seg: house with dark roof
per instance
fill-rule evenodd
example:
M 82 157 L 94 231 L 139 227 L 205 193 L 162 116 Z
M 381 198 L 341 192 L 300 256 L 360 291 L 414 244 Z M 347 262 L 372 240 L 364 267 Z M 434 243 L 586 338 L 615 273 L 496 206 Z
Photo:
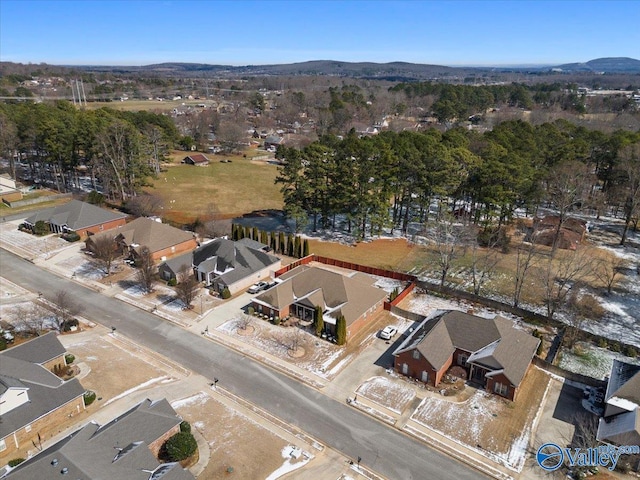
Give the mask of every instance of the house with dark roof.
M 487 319 L 457 311 L 440 312 L 427 318 L 416 328 L 409 335 L 393 353 L 396 371 L 437 388 L 448 369 L 454 366 L 459 366 L 463 368 L 470 382 L 496 394 L 514 401 L 517 396 L 518 389 L 527 372 L 540 340 L 523 331 L 515 329 L 512 321 L 499 316 L 492 319 Z
M 138 256 L 143 246 L 149 248 L 154 261 L 163 261 L 171 257 L 194 250 L 198 245 L 193 233 L 181 230 L 150 218 L 141 217 L 123 226 L 100 235 L 107 235 L 114 238 L 119 248 L 123 253 L 127 253 L 134 257 Z M 87 249 L 91 250 L 93 242 L 101 236 L 96 235 L 88 238 L 86 242 Z
M 182 271 L 188 270 L 191 273 L 192 267 L 193 252 L 188 252 L 164 261 L 158 266 L 158 275 L 164 280 L 168 281 L 175 278 L 178 282 L 182 281 L 178 277 Z
M 88 203 L 76 200 L 72 200 L 66 204 L 42 210 L 27 218 L 24 222 L 29 228 L 33 229 L 38 221 L 44 221 L 48 226 L 51 232 L 56 233 L 65 233 L 71 231 L 75 232 L 82 237 L 113 229 L 126 223 L 127 215 L 119 212 L 104 209 Z
M 279 283 L 254 298 L 252 304 L 255 311 L 273 317 L 285 317 L 292 316 L 306 322 L 314 321 L 316 305 L 322 308 L 325 334 L 336 335 L 336 319 L 342 314 L 346 321 L 348 338 L 356 334 L 372 317 L 383 309 L 387 294 L 385 290 L 374 286 L 376 279 L 361 272 L 354 272 L 349 275 L 318 267 L 301 265 L 278 277 Z
M 208 286 L 212 286 L 216 291 L 221 292 L 227 287 L 232 295 L 247 288 L 254 283 L 271 276 L 273 272 L 281 268 L 281 260 L 277 257 L 266 252 L 266 245 L 251 240 L 247 241 L 234 241 L 223 238 L 218 238 L 197 248 L 193 253 L 193 266 L 196 277 Z
M 203 154 L 193 154 L 185 157 L 184 158 L 181 163 L 190 165 L 201 166 L 207 166 L 210 162 L 207 156 Z
M 181 419 L 166 400 L 152 401 L 147 399 L 103 426 L 92 422 L 12 469 L 4 478 L 11 480 L 25 480 L 63 478 L 93 480 L 109 479 L 126 480 L 194 480 L 195 477 L 178 463 L 160 463 L 157 457 L 162 444 L 170 437 L 179 431 Z
M 51 372 L 57 366 L 66 367 L 65 350 L 54 333 L 49 333 L 0 352 L 0 441 L 0 458 L 11 458 L 28 449 L 36 442 L 47 439 L 57 432 L 57 425 L 85 409 L 83 396 L 85 390 L 77 379 L 65 381 Z
M 620 445 L 640 445 L 640 365 L 634 365 L 614 359 L 604 398 L 605 404 L 603 415 L 600 419 L 596 438 L 600 441 Z

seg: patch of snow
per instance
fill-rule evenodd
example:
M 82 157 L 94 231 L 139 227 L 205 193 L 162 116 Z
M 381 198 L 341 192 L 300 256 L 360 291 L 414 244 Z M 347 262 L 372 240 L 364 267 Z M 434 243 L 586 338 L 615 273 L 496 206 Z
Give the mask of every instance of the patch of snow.
M 296 452 L 301 452 L 299 448 L 291 446 L 285 446 L 282 451 L 282 457 L 286 459 L 284 463 L 276 470 L 269 475 L 265 480 L 276 480 L 290 472 L 291 472 L 300 468 L 307 464 L 313 457 L 305 452 L 301 460 L 298 459 L 299 455 L 297 457 L 293 454 Z
M 200 405 L 204 405 L 210 397 L 204 392 L 200 392 L 196 394 L 189 397 L 171 402 L 171 406 L 176 409 L 197 404 Z
M 139 385 L 129 389 L 122 393 L 110 399 L 102 405 L 105 406 L 115 401 L 125 397 L 136 391 L 143 389 L 149 386 L 162 381 L 169 377 L 163 376 L 161 377 L 157 377 L 149 380 Z
M 398 414 L 402 412 L 408 403 L 414 398 L 416 394 L 414 390 L 402 384 L 396 383 L 388 378 L 376 376 L 369 379 L 362 383 L 356 391 L 358 395 L 361 395 L 374 402 L 381 405 Z
M 601 379 L 610 374 L 614 359 L 622 360 L 628 363 L 640 364 L 640 359 L 632 359 L 619 352 L 615 352 L 586 343 L 579 342 L 576 347 L 584 352 L 579 355 L 567 349 L 563 350 L 561 358 L 559 363 L 559 367 L 569 371 L 581 374 L 592 378 Z

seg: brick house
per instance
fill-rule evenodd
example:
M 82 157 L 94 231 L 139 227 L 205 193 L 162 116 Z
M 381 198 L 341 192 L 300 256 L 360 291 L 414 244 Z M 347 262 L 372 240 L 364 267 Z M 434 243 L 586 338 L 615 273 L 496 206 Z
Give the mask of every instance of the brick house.
M 54 333 L 50 332 L 42 336 L 0 352 L 0 414 L 2 418 L 0 425 L 0 458 L 12 458 L 19 452 L 31 447 L 33 443 L 48 439 L 55 434 L 57 425 L 85 409 L 83 395 L 85 390 L 77 379 L 65 381 L 52 373 L 53 368 L 57 365 L 65 366 L 65 350 Z
M 282 317 L 292 316 L 306 322 L 313 322 L 316 306 L 322 307 L 325 333 L 329 335 L 336 335 L 336 321 L 339 315 L 343 315 L 346 321 L 348 338 L 356 334 L 372 316 L 383 310 L 387 292 L 374 286 L 376 279 L 363 273 L 357 272 L 347 275 L 322 268 L 301 265 L 285 273 L 277 279 L 281 282 L 254 298 L 252 304 L 255 311 L 274 317 Z
M 71 231 L 75 232 L 82 237 L 106 231 L 126 224 L 127 215 L 119 212 L 104 209 L 88 203 L 76 200 L 72 200 L 66 204 L 42 210 L 35 214 L 27 218 L 24 222 L 29 228 L 33 229 L 38 221 L 44 221 L 48 226 L 50 231 L 54 233 L 65 233 Z
M 111 231 L 98 235 L 89 237 L 86 241 L 87 249 L 91 250 L 93 241 L 105 235 L 114 238 L 120 250 L 124 253 L 136 258 L 143 246 L 149 248 L 154 261 L 161 261 L 194 250 L 197 246 L 197 242 L 193 234 L 162 223 L 150 218 L 142 217 Z
M 454 366 L 461 366 L 465 371 L 469 382 L 510 400 L 515 401 L 519 387 L 527 372 L 540 340 L 520 330 L 515 329 L 512 321 L 499 316 L 492 319 L 487 319 L 457 311 L 438 312 L 434 316 L 426 318 L 401 344 L 394 352 L 394 367 L 398 372 L 421 381 L 432 386 L 438 386 L 448 369 Z
M 25 480 L 51 478 L 59 476 L 73 479 L 86 478 L 91 479 L 106 478 L 122 480 L 156 479 L 179 480 L 194 480 L 194 476 L 177 463 L 158 463 L 158 452 L 165 441 L 180 430 L 181 419 L 166 400 L 153 401 L 146 399 L 123 414 L 102 426 L 94 422 L 90 422 L 64 439 L 22 463 L 3 478 L 14 480 Z

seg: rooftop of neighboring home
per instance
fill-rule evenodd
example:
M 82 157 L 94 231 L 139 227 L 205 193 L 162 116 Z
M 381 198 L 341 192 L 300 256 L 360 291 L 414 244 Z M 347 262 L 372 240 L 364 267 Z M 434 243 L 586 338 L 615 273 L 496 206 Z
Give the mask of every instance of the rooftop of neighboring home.
M 63 354 L 65 350 L 52 332 L 24 343 L 0 352 L 0 398 L 7 400 L 10 396 L 15 400 L 0 403 L 0 411 L 2 418 L 0 425 L 0 439 L 66 404 L 70 401 L 83 395 L 85 390 L 77 379 L 64 381 L 46 368 L 42 364 Z M 11 394 L 23 392 L 24 396 L 15 397 Z
M 119 212 L 104 209 L 88 203 L 76 200 L 72 200 L 66 204 L 45 209 L 40 211 L 26 219 L 25 223 L 32 225 L 41 220 L 49 223 L 61 226 L 65 225 L 70 229 L 75 231 L 80 230 L 112 221 L 127 218 L 126 214 Z
M 147 217 L 140 217 L 127 224 L 103 233 L 98 234 L 94 237 L 97 239 L 99 235 L 108 235 L 114 238 L 120 238 L 128 246 L 137 251 L 141 246 L 146 246 L 153 253 L 194 239 L 193 233 L 185 231 L 179 229 Z
M 193 253 L 193 265 L 202 271 L 213 272 L 221 277 L 220 280 L 229 285 L 237 281 L 280 261 L 280 259 L 263 251 L 266 245 L 252 240 L 244 241 L 234 241 L 223 238 L 218 238 L 199 247 Z
M 61 477 L 75 479 L 162 480 L 194 480 L 193 475 L 184 469 L 177 463 L 160 464 L 151 451 L 148 446 L 178 425 L 181 419 L 165 399 L 154 401 L 147 399 L 102 427 L 95 422 L 89 423 L 64 439 L 24 462 L 10 472 L 6 478 L 12 480 L 25 480 Z
M 457 348 L 471 353 L 467 361 L 504 374 L 514 386 L 518 386 L 524 377 L 540 340 L 515 328 L 512 321 L 499 316 L 489 319 L 457 311 L 439 312 L 425 319 L 407 338 L 394 353 L 394 355 L 410 350 L 417 349 L 434 368 L 441 369 L 454 353 Z
M 636 445 L 640 443 L 640 365 L 635 365 L 614 359 L 605 395 L 605 416 L 600 419 L 596 438 L 601 441 L 623 445 Z
M 640 407 L 640 365 L 631 364 L 614 359 L 605 395 L 605 399 L 606 403 L 631 411 Z
M 183 159 L 182 163 L 186 163 L 190 161 L 191 163 L 198 164 L 204 164 L 209 163 L 209 160 L 207 156 L 203 154 L 192 154 L 187 156 Z
M 315 266 L 301 265 L 280 276 L 281 283 L 259 295 L 253 300 L 257 302 L 280 310 L 294 303 L 312 308 L 319 305 L 323 308 L 325 321 L 333 324 L 339 315 L 344 315 L 347 325 L 354 322 L 373 306 L 387 298 L 387 291 L 373 286 L 377 279 L 357 271 L 347 275 Z

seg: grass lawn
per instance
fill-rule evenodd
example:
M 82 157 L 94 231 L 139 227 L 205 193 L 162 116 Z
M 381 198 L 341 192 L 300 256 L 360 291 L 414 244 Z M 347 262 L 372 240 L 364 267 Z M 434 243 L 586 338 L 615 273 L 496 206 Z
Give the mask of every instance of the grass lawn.
M 164 199 L 165 217 L 179 223 L 189 223 L 199 216 L 205 217 L 216 213 L 226 218 L 238 216 L 255 210 L 272 209 L 281 209 L 283 205 L 280 186 L 273 183 L 278 173 L 277 166 L 263 162 L 253 162 L 239 156 L 230 156 L 208 155 L 212 163 L 205 167 L 186 165 L 177 163 L 189 153 L 176 151 L 172 156 L 172 162 L 148 190 Z M 231 163 L 220 163 L 221 158 L 232 159 Z
M 182 105 L 183 104 L 193 106 L 204 103 L 209 103 L 202 100 L 177 100 L 179 101 L 167 100 L 162 101 L 154 100 L 125 100 L 127 101 L 99 102 L 88 102 L 86 108 L 91 109 L 97 109 L 105 107 L 122 111 L 169 111 Z

